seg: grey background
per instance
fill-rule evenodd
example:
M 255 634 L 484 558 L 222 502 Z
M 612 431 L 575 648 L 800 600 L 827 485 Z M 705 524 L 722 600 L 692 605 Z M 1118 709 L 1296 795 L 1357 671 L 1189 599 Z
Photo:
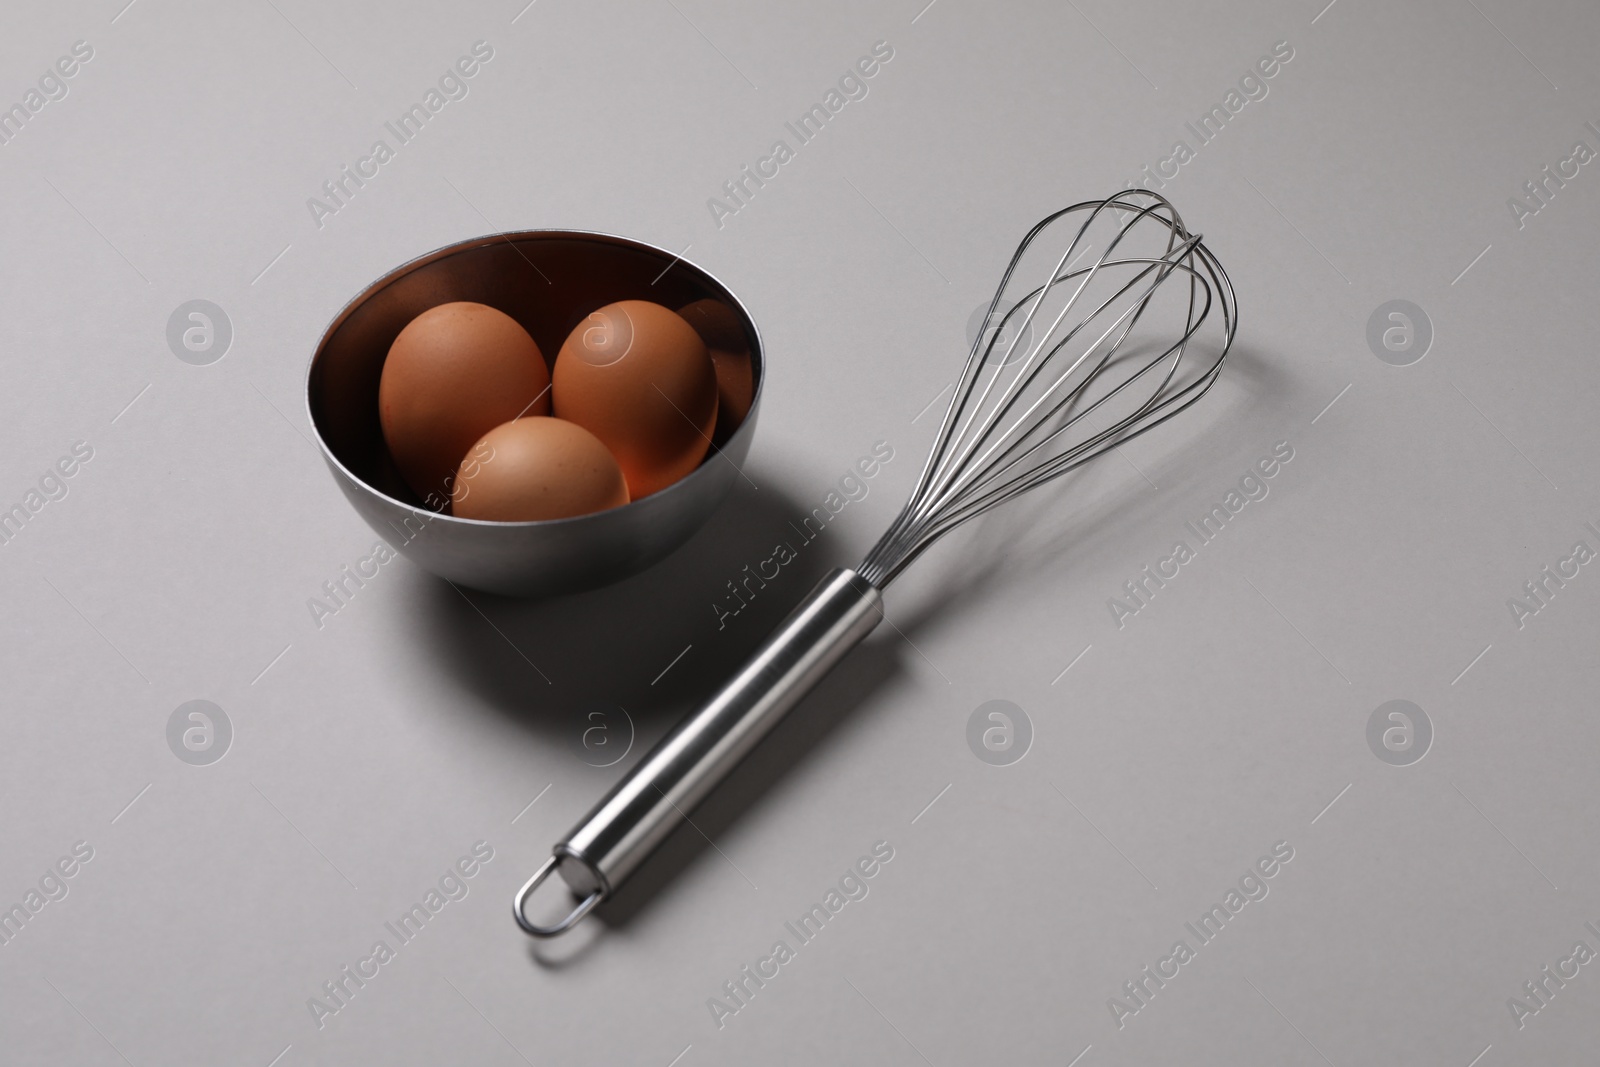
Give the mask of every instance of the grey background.
M 1519 630 L 1506 602 L 1600 522 L 1593 301 L 1600 178 L 1589 165 L 1519 230 L 1505 202 L 1600 121 L 1600 17 L 1589 4 L 1500 0 L 998 4 L 956 0 L 786 5 L 684 0 L 314 4 L 306 0 L 110 0 L 13 11 L 0 41 L 0 100 L 13 101 L 80 38 L 96 55 L 0 154 L 0 230 L 6 238 L 0 504 L 14 504 L 80 439 L 94 456 L 1 552 L 0 901 L 14 904 L 79 840 L 95 855 L 0 953 L 0 1059 L 7 1063 L 435 1064 L 1044 1063 L 1515 1064 L 1576 1062 L 1594 1046 L 1599 978 L 1588 966 L 1519 1030 L 1505 1002 L 1600 922 L 1593 709 L 1600 574 L 1588 566 Z M 682 250 L 741 294 L 766 334 L 771 374 L 749 478 L 692 544 L 648 574 L 595 594 L 536 605 L 456 592 L 397 560 L 318 630 L 306 602 L 374 544 L 323 468 L 302 409 L 304 363 L 326 322 L 364 283 L 418 252 L 492 229 L 599 228 Z M 825 567 L 858 559 L 904 499 L 934 426 L 919 414 L 954 374 L 969 319 L 1024 229 L 1048 210 L 1125 186 L 1282 39 L 1295 57 L 1165 189 L 1232 271 L 1244 322 L 1232 365 L 1192 415 L 941 545 L 889 592 L 890 618 L 671 845 L 641 884 L 564 942 L 534 947 L 510 923 L 508 899 L 567 826 L 733 666 Z M 305 204 L 480 38 L 496 50 L 471 87 L 319 230 Z M 710 604 L 879 439 L 897 457 L 765 594 L 719 632 Z M 719 230 L 705 204 L 880 39 L 896 55 L 827 130 Z M 1295 451 L 1270 488 L 1120 630 L 1106 603 L 1281 440 Z M 722 1030 L 705 1005 L 879 840 L 895 859 Z M 495 858 L 322 1029 L 306 1004 L 481 839 Z M 1295 858 L 1122 1029 L 1107 1004 L 1279 840 Z M 165 741 L 168 716 L 192 699 L 215 701 L 233 724 L 231 751 L 208 767 L 180 762 Z M 967 717 L 992 698 L 1025 708 L 1034 736 L 1025 760 L 990 767 L 966 747 Z M 1368 315 L 1393 298 L 1423 307 L 1435 333 L 1426 359 L 1391 367 L 1366 347 Z M 220 362 L 195 367 L 167 349 L 167 316 L 195 298 L 226 309 L 234 339 Z M 1432 720 L 1432 751 L 1409 767 L 1381 762 L 1365 740 L 1374 708 L 1411 700 Z M 638 736 L 622 763 L 595 769 L 573 747 L 590 709 L 626 707 Z

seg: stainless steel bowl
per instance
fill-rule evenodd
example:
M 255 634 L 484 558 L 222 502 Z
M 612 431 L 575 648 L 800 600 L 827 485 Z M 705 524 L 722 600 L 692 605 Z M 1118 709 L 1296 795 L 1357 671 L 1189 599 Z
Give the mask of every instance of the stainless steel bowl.
M 724 499 L 749 451 L 765 380 L 764 353 L 759 335 L 743 304 L 709 273 L 665 250 L 626 238 L 582 231 L 535 230 L 480 237 L 441 248 L 387 273 L 350 302 L 327 328 L 308 367 L 306 397 L 309 415 L 327 464 L 342 491 L 368 524 L 394 548 L 426 570 L 458 584 L 506 595 L 546 596 L 601 586 L 650 567 L 684 543 Z M 593 309 L 620 299 L 647 299 L 674 308 L 705 297 L 722 300 L 735 309 L 745 329 L 753 363 L 754 401 L 742 424 L 719 428 L 708 456 L 694 472 L 668 488 L 620 508 L 570 519 L 508 523 L 457 518 L 428 510 L 398 475 L 382 439 L 377 403 L 380 374 L 391 343 L 405 325 L 423 310 L 450 301 L 473 300 L 507 312 L 527 329 L 550 361 L 568 334 Z

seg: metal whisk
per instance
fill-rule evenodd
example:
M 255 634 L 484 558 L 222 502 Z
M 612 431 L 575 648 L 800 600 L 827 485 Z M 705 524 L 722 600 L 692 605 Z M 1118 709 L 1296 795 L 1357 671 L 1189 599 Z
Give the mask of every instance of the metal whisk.
M 1035 225 L 1018 246 L 989 307 L 987 329 L 974 341 L 910 500 L 859 567 L 829 573 L 718 694 L 676 727 L 570 832 L 514 899 L 515 920 L 530 936 L 553 937 L 569 929 L 621 885 L 685 817 L 829 670 L 882 620 L 882 589 L 939 538 L 957 526 L 1156 427 L 1198 400 L 1214 383 L 1236 333 L 1235 295 L 1222 265 L 1164 197 L 1136 188 L 1060 210 Z M 528 897 L 556 869 L 581 902 L 554 925 L 535 924 L 525 914 Z M 1221 322 L 1216 339 L 1200 341 L 1201 328 L 1214 313 Z

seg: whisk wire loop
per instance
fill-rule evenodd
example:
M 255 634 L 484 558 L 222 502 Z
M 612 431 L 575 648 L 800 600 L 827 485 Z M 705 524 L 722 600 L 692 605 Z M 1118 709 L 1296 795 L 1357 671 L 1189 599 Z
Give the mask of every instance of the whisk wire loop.
M 1199 399 L 1214 384 L 1238 326 L 1234 292 L 1224 269 L 1199 235 L 1189 232 L 1169 200 L 1145 189 L 1130 189 L 1105 199 L 1074 204 L 1047 217 L 1028 231 L 1011 258 L 987 311 L 988 328 L 974 340 L 910 499 L 858 570 L 863 577 L 882 588 L 929 546 L 957 526 L 1154 428 Z M 1060 256 L 1039 257 L 1042 237 L 1066 218 L 1077 223 Z M 1014 300 L 1009 293 L 1041 258 L 1050 265 L 1039 283 L 1022 283 Z M 1215 316 L 1221 320 L 1217 340 L 1196 349 L 1204 326 Z M 1088 266 L 1073 268 L 1098 242 L 1101 250 Z M 1187 280 L 1169 300 L 1169 280 Z

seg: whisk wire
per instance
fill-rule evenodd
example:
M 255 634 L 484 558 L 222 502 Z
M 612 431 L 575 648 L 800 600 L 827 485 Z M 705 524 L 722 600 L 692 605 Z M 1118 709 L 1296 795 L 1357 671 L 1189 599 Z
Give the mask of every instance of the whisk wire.
M 1091 378 L 1111 360 L 1141 313 L 1149 296 L 1166 276 L 1161 272 L 1138 301 L 1129 307 L 1068 367 L 1042 393 L 970 466 L 967 458 L 952 468 L 951 475 L 924 508 L 942 506 L 969 484 L 975 483 L 994 473 L 995 465 L 1043 424 L 1082 397 L 1080 390 L 1067 390 L 1049 411 L 1035 419 L 1036 413 L 1111 334 L 1121 327 L 1122 331 L 1087 378 Z M 1045 361 L 1030 371 L 1026 365 L 1015 378 L 995 410 L 995 422 L 1008 415 L 1012 406 L 1045 367 L 1052 356 L 1071 342 L 1082 329 L 1156 267 L 1152 265 L 1110 297 L 1052 348 Z M 1007 461 L 1001 471 L 1015 464 L 1115 396 L 1117 392 L 1145 372 L 1140 372 L 1083 411 L 1074 415 L 1049 435 L 1022 454 Z M 1001 448 L 1003 453 L 992 462 L 986 461 Z
M 969 430 L 980 417 L 985 415 L 985 403 L 1021 339 L 1029 333 L 1034 318 L 1044 299 L 1058 282 L 1082 275 L 1082 280 L 1048 329 L 1043 331 L 1021 367 L 1011 379 L 992 411 L 987 413 L 987 427 L 979 427 L 973 443 L 1009 413 L 1015 401 L 1033 382 L 1053 355 L 1076 337 L 1078 333 L 1140 280 L 1147 271 L 1141 273 L 1104 301 L 1096 310 L 1075 326 L 1052 349 L 1036 368 L 1032 365 L 1061 324 L 1076 306 L 1079 299 L 1125 235 L 1126 228 L 1114 238 L 1093 266 L 1085 271 L 1059 273 L 1072 257 L 1087 228 L 1087 222 L 1076 234 L 1049 277 L 1050 281 L 1027 294 L 1016 304 L 1018 308 L 1031 299 L 1027 313 L 1008 346 L 1006 355 L 996 364 L 991 357 L 994 344 L 1000 333 L 997 328 L 985 346 L 980 335 L 969 355 L 958 393 L 947 412 L 946 426 L 941 427 L 940 446 L 936 451 L 941 463 L 951 444 L 967 444 Z M 945 468 L 935 463 L 936 472 L 932 483 L 913 496 L 922 496 L 925 504 L 936 505 L 948 498 L 950 483 L 969 468 L 970 452 L 964 454 L 957 448 L 958 459 Z M 1019 247 L 990 307 L 991 318 L 1016 266 L 1025 253 L 1033 237 L 1053 220 L 1074 209 L 1068 208 L 1040 224 Z M 969 404 L 972 390 L 984 366 L 992 366 L 993 370 L 981 395 Z M 1093 353 L 1096 345 L 1092 345 L 1052 384 L 1052 389 L 1068 379 L 1076 368 Z M 957 432 L 947 433 L 950 413 L 966 411 L 966 420 Z M 1026 416 L 1007 430 L 978 462 L 992 454 L 996 446 L 1003 444 L 1017 426 L 1026 420 Z M 1116 329 L 1118 323 L 1114 322 L 1099 341 Z M 1142 308 L 1142 299 L 1132 310 L 1136 312 Z M 1095 210 L 1096 217 L 1103 207 Z M 984 354 L 979 357 L 980 345 Z
M 880 588 L 944 534 L 1001 503 L 1065 473 L 1160 424 L 1199 399 L 1213 384 L 1235 336 L 1237 314 L 1232 287 L 1222 266 L 1198 234 L 1189 233 L 1171 203 L 1157 193 L 1136 189 L 1059 210 L 1032 227 L 1014 252 L 987 310 L 986 327 L 973 343 L 909 500 L 858 570 Z M 1035 242 L 1057 222 L 1073 214 L 1085 215 L 1043 281 L 1009 302 L 1006 295 Z M 1162 289 L 1176 274 L 1188 279 L 1186 305 L 1163 341 L 1135 332 L 1163 314 L 1157 308 Z M 1122 217 L 1091 264 L 1074 270 L 1071 264 L 1092 246 L 1089 233 L 1113 214 Z M 1220 340 L 1203 360 L 1190 351 L 1211 315 L 1221 315 Z M 1145 252 L 1136 247 L 1154 232 L 1165 239 Z M 1008 326 L 1012 332 L 997 359 L 996 348 Z M 1123 275 L 1105 286 L 1101 276 Z M 1027 351 L 1013 370 L 1019 346 Z

